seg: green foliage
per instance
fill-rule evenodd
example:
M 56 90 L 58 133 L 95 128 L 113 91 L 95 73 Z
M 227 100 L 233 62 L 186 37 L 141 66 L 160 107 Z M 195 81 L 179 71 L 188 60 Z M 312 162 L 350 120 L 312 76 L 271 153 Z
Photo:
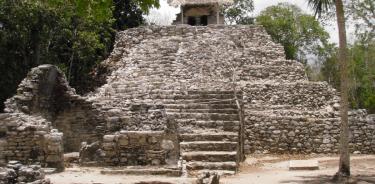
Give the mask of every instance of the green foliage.
M 136 27 L 140 25 L 144 24 L 145 21 L 142 15 L 143 15 L 143 11 L 139 7 L 133 0 L 113 0 L 114 4 L 113 17 L 115 18 L 114 27 L 117 30 L 123 30 L 129 28 Z
M 141 10 L 147 14 L 149 13 L 149 9 L 155 7 L 153 8 L 158 8 L 160 7 L 159 0 L 134 0 L 134 4 L 135 2 L 137 6 L 140 7 Z
M 149 7 L 159 6 L 158 0 L 115 0 L 115 3 L 110 0 L 0 0 L 0 71 L 3 75 L 0 81 L 0 112 L 3 108 L 3 101 L 14 94 L 17 86 L 31 68 L 41 64 L 54 64 L 60 67 L 65 73 L 71 85 L 76 88 L 80 94 L 92 88 L 90 73 L 96 65 L 107 57 L 111 50 L 114 42 L 115 29 L 124 29 L 130 27 L 134 27 L 142 24 L 142 10 L 147 11 Z M 115 11 L 126 11 L 125 15 L 118 16 L 114 15 Z M 132 7 L 127 9 L 123 10 L 122 7 Z M 135 16 L 136 20 L 128 21 Z
M 253 24 L 254 22 L 253 18 L 248 15 L 254 10 L 254 7 L 253 0 L 234 0 L 234 1 L 233 5 L 223 7 L 223 11 L 227 24 Z
M 364 44 L 361 42 L 357 42 L 349 48 L 350 57 L 349 58 L 349 69 L 350 73 L 349 77 L 350 81 L 349 86 L 349 101 L 352 108 L 362 108 L 366 109 L 371 113 L 375 113 L 375 43 L 369 44 Z M 321 72 L 323 79 L 336 88 L 339 88 L 340 84 L 340 71 L 338 65 L 339 65 L 337 55 L 337 48 L 331 53 L 331 57 L 328 57 L 322 64 Z
M 350 49 L 350 76 L 351 80 L 350 91 L 350 101 L 353 108 L 367 108 L 371 113 L 375 112 L 375 42 L 369 45 L 364 45 L 358 42 Z
M 347 5 L 349 13 L 354 20 L 353 22 L 354 22 L 356 29 L 356 37 L 363 42 L 370 42 L 375 40 L 375 1 L 373 0 L 353 0 L 348 2 L 350 3 Z
M 319 15 L 320 16 L 321 14 L 326 12 L 330 10 L 334 7 L 335 3 L 333 2 L 336 0 L 308 0 L 308 3 L 310 7 L 312 7 L 315 12 L 315 15 Z
M 306 63 L 308 56 L 312 55 L 319 56 L 321 49 L 328 45 L 328 41 L 329 35 L 314 17 L 310 15 L 304 13 L 297 7 L 293 5 L 284 3 L 281 3 L 275 6 L 271 6 L 262 11 L 256 19 L 256 23 L 262 25 L 271 36 L 273 40 L 283 45 L 284 47 L 287 59 L 297 59 L 301 62 Z

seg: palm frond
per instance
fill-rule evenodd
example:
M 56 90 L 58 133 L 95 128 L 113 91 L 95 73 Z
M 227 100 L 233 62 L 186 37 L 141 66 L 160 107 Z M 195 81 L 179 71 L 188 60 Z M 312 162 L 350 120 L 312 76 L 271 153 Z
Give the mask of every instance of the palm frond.
M 322 13 L 326 12 L 334 6 L 335 6 L 335 0 L 308 0 L 308 4 L 312 9 L 313 7 L 314 13 L 315 11 L 315 16 L 319 15 L 319 17 Z

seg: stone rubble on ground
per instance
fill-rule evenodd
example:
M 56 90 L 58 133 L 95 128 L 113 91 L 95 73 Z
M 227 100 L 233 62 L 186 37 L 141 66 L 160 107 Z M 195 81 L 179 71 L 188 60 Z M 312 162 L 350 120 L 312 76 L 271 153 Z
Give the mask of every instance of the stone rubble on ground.
M 49 179 L 45 179 L 45 174 L 40 165 L 27 165 L 29 166 L 23 165 L 17 161 L 10 161 L 6 167 L 0 167 L 0 184 L 50 184 L 50 183 Z

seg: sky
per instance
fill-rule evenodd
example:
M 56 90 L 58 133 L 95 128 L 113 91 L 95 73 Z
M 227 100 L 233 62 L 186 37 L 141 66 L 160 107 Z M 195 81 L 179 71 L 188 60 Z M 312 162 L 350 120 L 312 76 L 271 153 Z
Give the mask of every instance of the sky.
M 177 8 L 169 6 L 166 0 L 160 0 L 161 7 L 159 9 L 155 9 L 151 10 L 149 15 L 145 17 L 147 18 L 146 19 L 159 25 L 169 25 L 175 19 L 175 15 L 179 12 L 179 8 Z M 312 10 L 308 7 L 307 0 L 254 0 L 254 12 L 251 14 L 254 16 L 258 15 L 259 13 L 267 7 L 270 6 L 285 2 L 290 3 L 296 5 L 302 9 L 305 12 L 312 14 Z M 333 24 L 325 26 L 325 28 L 330 35 L 331 36 L 330 41 L 337 43 L 338 43 L 338 35 L 335 24 L 333 22 Z M 349 38 L 350 40 L 350 35 Z

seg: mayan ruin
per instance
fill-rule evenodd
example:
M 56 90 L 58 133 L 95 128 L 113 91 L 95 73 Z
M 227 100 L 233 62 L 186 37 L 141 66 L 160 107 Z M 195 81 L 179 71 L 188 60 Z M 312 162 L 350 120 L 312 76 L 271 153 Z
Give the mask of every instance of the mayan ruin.
M 44 64 L 32 68 L 18 86 L 15 94 L 5 101 L 4 113 L 0 113 L 0 184 L 25 183 L 41 184 L 54 183 L 47 179 L 49 174 L 69 172 L 73 170 L 96 168 L 101 175 L 126 176 L 141 175 L 180 178 L 175 182 L 161 179 L 149 180 L 142 183 L 181 183 L 214 184 L 234 182 L 226 179 L 246 171 L 241 167 L 260 155 L 307 155 L 306 159 L 319 155 L 334 155 L 340 153 L 340 92 L 326 82 L 309 81 L 304 65 L 300 62 L 287 59 L 283 44 L 275 43 L 262 25 L 225 25 L 221 6 L 234 1 L 169 1 L 170 5 L 179 7 L 181 11 L 170 26 L 149 25 L 128 29 L 117 33 L 113 50 L 108 58 L 99 64 L 95 80 L 90 81 L 96 88 L 91 92 L 81 95 L 70 85 L 64 72 L 56 65 Z M 371 155 L 375 154 L 375 116 L 362 109 L 350 109 L 349 114 L 349 153 Z M 305 159 L 291 157 L 298 161 Z M 143 181 L 134 179 L 134 183 Z

